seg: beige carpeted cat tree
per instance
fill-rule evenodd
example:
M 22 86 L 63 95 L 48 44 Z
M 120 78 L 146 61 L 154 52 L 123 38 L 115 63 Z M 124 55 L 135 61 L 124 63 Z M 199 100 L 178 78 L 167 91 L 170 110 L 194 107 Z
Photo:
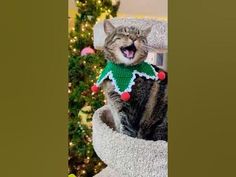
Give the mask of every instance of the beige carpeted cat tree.
M 130 137 L 126 135 L 119 133 L 114 130 L 114 123 L 112 120 L 112 115 L 109 106 L 106 105 L 96 111 L 93 117 L 93 142 L 94 148 L 97 154 L 107 165 L 107 167 L 94 177 L 167 177 L 168 165 L 168 143 L 164 141 L 149 141 Z M 152 25 L 152 31 L 148 38 L 148 43 L 158 51 L 167 50 L 167 21 L 162 21 L 146 19 L 122 18 L 115 18 L 110 20 L 114 26 L 118 26 L 122 25 L 127 26 L 136 26 L 144 29 L 148 26 Z M 102 49 L 105 37 L 106 36 L 103 29 L 103 23 L 101 22 L 95 25 L 94 30 L 94 45 L 96 49 Z

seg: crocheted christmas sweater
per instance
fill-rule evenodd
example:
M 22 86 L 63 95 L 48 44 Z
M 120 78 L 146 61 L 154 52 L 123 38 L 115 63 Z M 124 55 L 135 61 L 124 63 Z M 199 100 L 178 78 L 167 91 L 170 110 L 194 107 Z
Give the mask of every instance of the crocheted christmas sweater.
M 112 82 L 115 87 L 115 91 L 121 95 L 122 93 L 126 92 L 130 92 L 132 91 L 132 87 L 135 83 L 134 80 L 135 80 L 137 76 L 145 77 L 146 79 L 159 80 L 158 75 L 153 66 L 145 62 L 143 62 L 137 65 L 131 66 L 127 66 L 123 64 L 116 64 L 110 61 L 108 61 L 107 65 L 101 73 L 97 81 L 96 86 L 100 86 L 105 79 L 109 78 Z

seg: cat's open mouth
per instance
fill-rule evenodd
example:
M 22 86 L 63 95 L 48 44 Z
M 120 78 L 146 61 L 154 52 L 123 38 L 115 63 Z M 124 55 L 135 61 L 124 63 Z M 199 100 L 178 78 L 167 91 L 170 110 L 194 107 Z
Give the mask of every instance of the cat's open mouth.
M 133 59 L 135 55 L 137 49 L 136 48 L 134 44 L 134 43 L 129 46 L 125 47 L 121 47 L 120 49 L 122 53 L 124 56 L 125 57 L 129 59 Z

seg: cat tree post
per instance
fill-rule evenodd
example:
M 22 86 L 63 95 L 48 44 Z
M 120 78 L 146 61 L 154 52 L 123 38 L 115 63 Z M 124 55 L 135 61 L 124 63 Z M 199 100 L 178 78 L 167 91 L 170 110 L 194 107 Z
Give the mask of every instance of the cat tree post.
M 167 149 L 168 143 L 164 141 L 149 141 L 130 137 L 126 135 L 114 131 L 114 124 L 109 106 L 106 105 L 97 110 L 93 116 L 93 142 L 94 148 L 97 154 L 107 165 L 107 167 L 94 177 L 167 177 L 167 164 L 168 154 Z M 160 51 L 165 51 L 167 48 L 167 22 L 147 19 L 121 18 L 115 18 L 110 20 L 114 26 L 136 26 L 142 29 L 152 25 L 152 31 L 148 38 L 148 44 Z M 103 29 L 103 23 L 101 22 L 95 25 L 94 30 L 94 45 L 96 49 L 102 49 L 104 42 L 106 36 Z

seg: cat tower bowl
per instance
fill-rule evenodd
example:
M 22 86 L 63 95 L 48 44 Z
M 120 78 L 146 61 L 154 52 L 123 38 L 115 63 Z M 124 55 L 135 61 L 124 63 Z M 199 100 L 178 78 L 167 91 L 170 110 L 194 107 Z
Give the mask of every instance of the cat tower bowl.
M 109 106 L 105 105 L 96 111 L 93 116 L 93 142 L 94 148 L 97 154 L 104 163 L 108 166 L 94 177 L 167 177 L 168 165 L 168 143 L 164 141 L 153 141 L 134 138 L 117 132 L 114 128 L 114 124 Z M 123 18 L 115 18 L 110 20 L 114 26 L 136 26 L 142 29 L 144 29 L 151 25 L 152 25 L 152 31 L 148 38 L 148 44 L 159 50 L 163 49 L 163 50 L 167 49 L 167 22 L 147 19 Z M 96 49 L 102 49 L 106 35 L 105 35 L 103 27 L 103 22 L 98 22 L 94 28 L 94 45 Z
M 114 125 L 111 113 L 109 106 L 106 105 L 96 111 L 93 117 L 93 142 L 94 148 L 97 154 L 107 165 L 107 167 L 94 177 L 167 177 L 167 162 L 168 154 L 167 149 L 168 143 L 164 141 L 153 141 L 134 138 L 128 136 L 114 131 Z

